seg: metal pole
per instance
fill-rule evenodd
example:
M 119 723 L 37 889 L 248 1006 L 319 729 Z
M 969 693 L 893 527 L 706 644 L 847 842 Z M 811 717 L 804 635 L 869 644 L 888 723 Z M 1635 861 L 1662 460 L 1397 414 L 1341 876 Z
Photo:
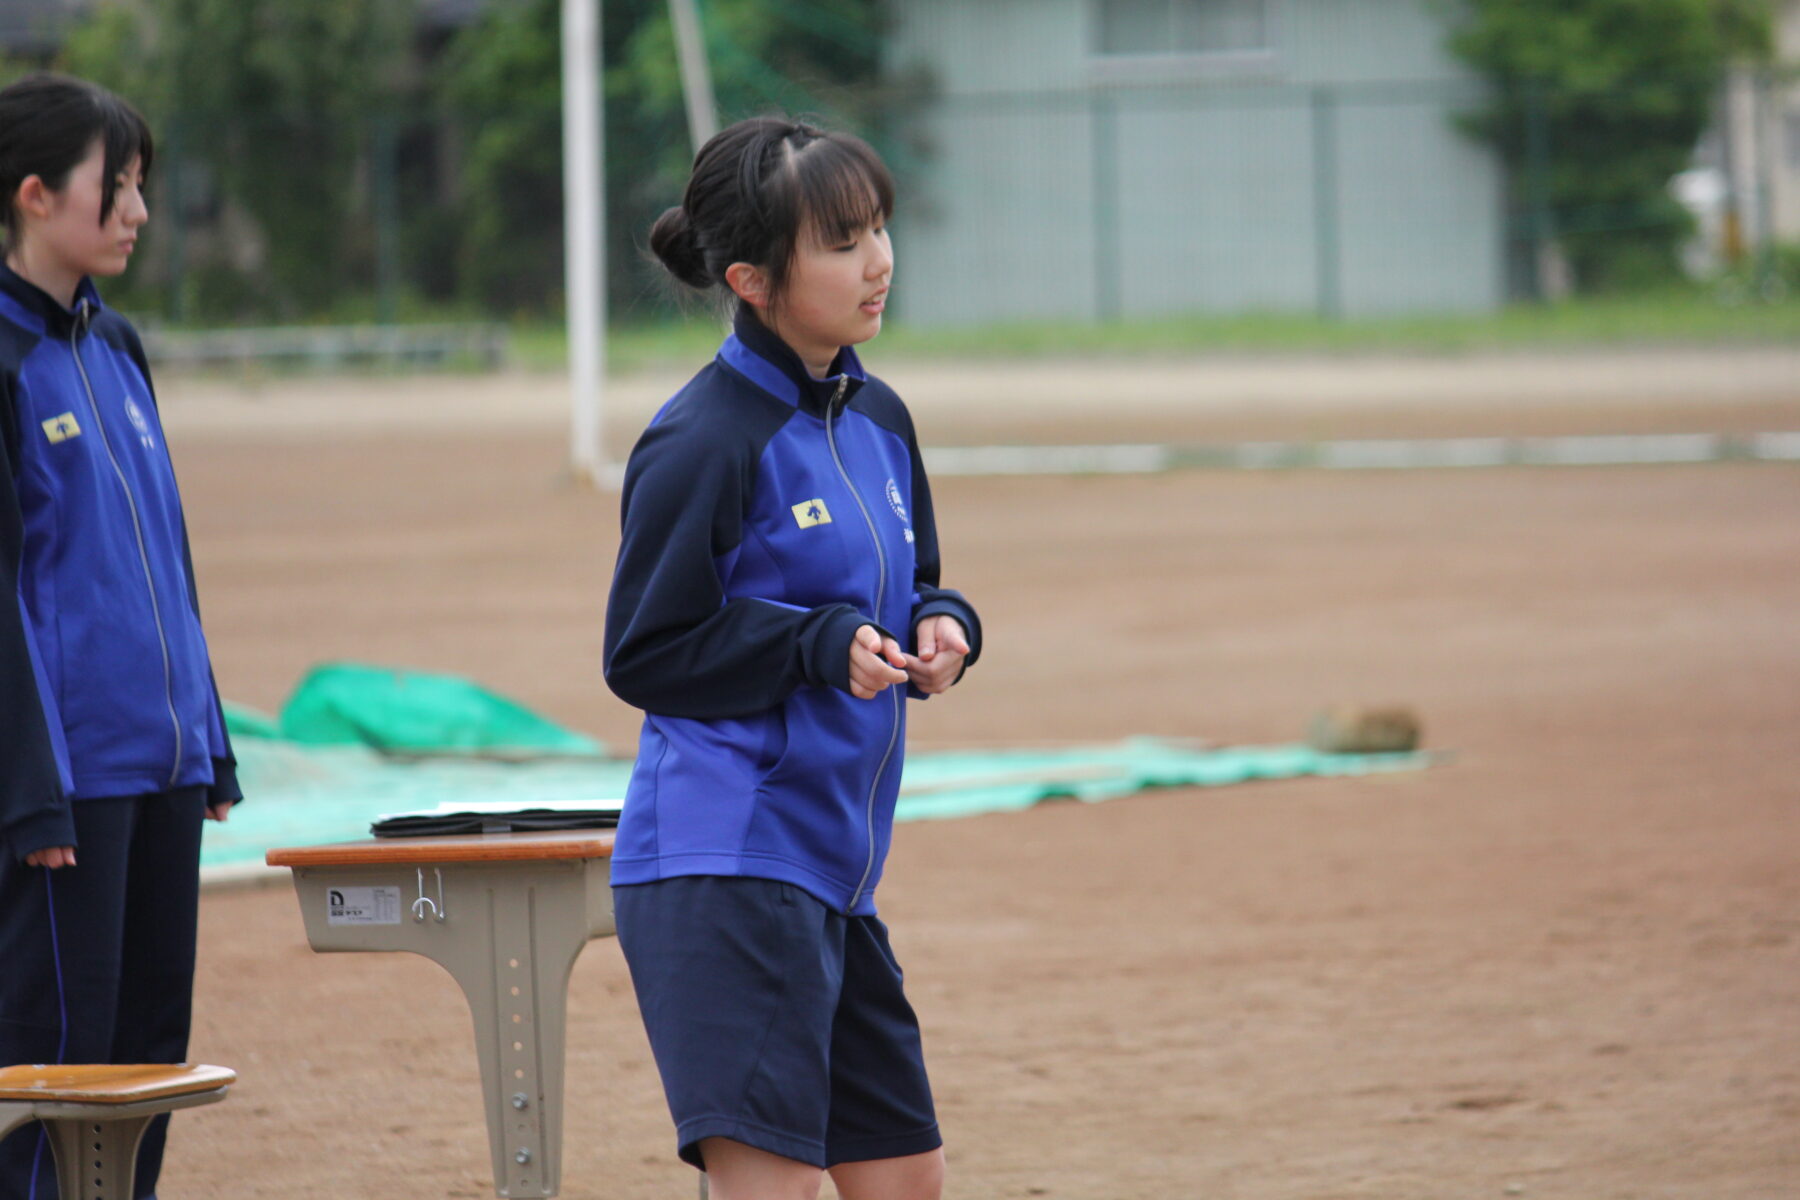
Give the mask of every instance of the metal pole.
M 1555 236 L 1550 180 L 1550 143 L 1547 107 L 1547 86 L 1542 79 L 1534 79 L 1526 86 L 1526 165 L 1531 238 L 1534 271 L 1535 299 L 1541 303 L 1555 298 L 1550 278 Z
M 1757 174 L 1758 221 L 1755 284 L 1759 296 L 1765 300 L 1779 299 L 1776 248 L 1774 177 L 1777 162 L 1775 136 L 1777 114 L 1772 74 L 1764 69 L 1751 77 L 1752 136 Z
M 389 114 L 379 113 L 374 116 L 371 160 L 373 203 L 375 226 L 377 314 L 378 324 L 393 325 L 398 318 L 399 268 L 399 225 L 397 191 L 397 132 L 394 120 Z
M 562 0 L 566 327 L 572 392 L 571 469 L 577 481 L 600 485 L 605 466 L 602 450 L 601 414 L 604 359 L 604 295 L 602 119 L 599 0 Z
M 1740 184 L 1735 114 L 1736 81 L 1739 77 L 1736 68 L 1727 71 L 1719 91 L 1717 115 L 1721 175 L 1724 182 L 1724 193 L 1720 244 L 1718 248 L 1724 266 L 1734 267 L 1743 255 L 1743 215 L 1744 203 Z
M 1123 253 L 1120 224 L 1119 147 L 1117 104 L 1113 95 L 1096 91 L 1091 100 L 1093 247 L 1094 316 L 1101 321 L 1116 321 L 1122 313 Z
M 167 280 L 170 319 L 179 325 L 188 318 L 188 295 L 185 276 L 185 218 L 181 166 L 184 156 L 183 136 L 184 130 L 182 118 L 178 115 L 167 123 L 167 134 L 163 158 L 166 163 L 163 174 L 166 184 L 165 194 L 168 207 L 167 227 L 169 235 Z
M 695 0 L 669 0 L 669 8 L 676 38 L 681 77 L 690 135 L 695 154 L 718 130 L 716 106 L 698 7 Z
M 1316 300 L 1318 315 L 1323 320 L 1332 321 L 1342 317 L 1341 255 L 1338 205 L 1336 96 L 1328 88 L 1316 87 L 1311 92 Z

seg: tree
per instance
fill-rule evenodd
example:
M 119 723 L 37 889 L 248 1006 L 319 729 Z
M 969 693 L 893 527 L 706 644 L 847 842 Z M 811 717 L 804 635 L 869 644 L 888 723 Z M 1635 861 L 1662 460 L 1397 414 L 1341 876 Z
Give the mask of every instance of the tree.
M 461 167 L 455 204 L 460 217 L 456 254 L 460 288 L 482 307 L 494 312 L 542 311 L 561 290 L 562 202 L 561 161 L 560 0 L 528 0 L 514 5 L 493 5 L 453 40 L 440 67 L 441 87 L 461 131 Z
M 98 0 L 70 40 L 59 65 L 127 95 L 144 111 L 158 134 L 154 251 L 165 253 L 181 239 L 171 209 L 205 207 L 227 236 L 187 241 L 180 275 L 190 316 L 292 317 L 322 313 L 374 290 L 377 179 L 397 186 L 402 197 L 399 239 L 413 288 L 439 297 L 456 293 L 489 313 L 548 312 L 557 308 L 563 287 L 560 0 L 489 0 L 422 76 L 417 70 L 418 0 Z M 667 0 L 604 0 L 609 289 L 617 313 L 662 306 L 667 291 L 643 262 L 639 243 L 657 211 L 676 200 L 691 157 Z M 779 108 L 820 113 L 834 123 L 871 134 L 878 106 L 879 6 L 866 0 L 706 0 L 705 17 L 722 118 Z M 447 205 L 437 196 L 438 149 L 447 141 L 456 195 Z
M 1690 219 L 1668 192 L 1670 179 L 1688 166 L 1696 142 L 1707 124 L 1726 68 L 1733 55 L 1767 49 L 1770 19 L 1765 0 L 1465 0 L 1466 20 L 1453 36 L 1451 47 L 1493 84 L 1490 102 L 1465 120 L 1470 131 L 1497 147 L 1511 171 L 1514 206 L 1532 237 L 1555 236 L 1583 289 L 1603 289 L 1634 285 L 1675 274 L 1677 249 L 1690 229 Z
M 562 293 L 560 0 L 523 0 L 515 4 L 494 4 L 455 40 L 443 62 L 440 86 L 464 133 L 460 267 L 470 299 L 502 312 L 549 309 Z M 614 312 L 625 314 L 664 307 L 667 290 L 644 262 L 643 239 L 657 213 L 678 200 L 692 156 L 667 0 L 606 0 L 603 25 L 609 299 Z M 775 109 L 817 113 L 836 125 L 876 135 L 879 109 L 879 6 L 858 0 L 709 0 L 702 11 L 722 121 Z
M 100 4 L 71 37 L 62 64 L 133 99 L 158 131 L 164 171 L 199 164 L 220 195 L 252 217 L 264 249 L 262 272 L 232 286 L 222 281 L 244 274 L 228 267 L 199 271 L 201 309 L 245 308 L 289 315 L 321 311 L 350 287 L 364 285 L 371 248 L 351 217 L 368 200 L 365 167 L 372 114 L 392 104 L 413 10 L 404 0 L 134 0 Z

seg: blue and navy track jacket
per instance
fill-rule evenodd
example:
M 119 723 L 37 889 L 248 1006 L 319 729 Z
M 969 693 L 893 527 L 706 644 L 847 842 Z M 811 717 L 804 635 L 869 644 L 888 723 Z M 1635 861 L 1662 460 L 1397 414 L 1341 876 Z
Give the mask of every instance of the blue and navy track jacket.
M 241 798 L 201 626 L 183 515 L 140 340 L 127 321 L 102 305 L 91 281 L 82 280 L 72 311 L 0 263 L 0 614 L 0 835 L 15 856 L 75 842 L 71 802 L 210 784 L 209 804 Z
M 938 587 L 939 557 L 930 496 L 909 413 L 891 388 L 864 373 L 852 350 L 842 350 L 827 380 L 811 378 L 793 351 L 749 314 L 741 314 L 717 357 L 660 410 L 630 456 L 622 499 L 622 539 L 606 619 L 605 672 L 616 695 L 647 712 L 612 859 L 613 884 L 627 885 L 686 875 L 753 876 L 791 883 L 847 914 L 869 915 L 890 839 L 903 755 L 906 698 L 898 686 L 862 701 L 849 694 L 849 653 L 854 631 L 867 623 L 889 632 L 911 653 L 913 628 L 924 615 L 950 613 L 969 631 L 972 664 L 980 649 L 979 618 L 959 593 Z

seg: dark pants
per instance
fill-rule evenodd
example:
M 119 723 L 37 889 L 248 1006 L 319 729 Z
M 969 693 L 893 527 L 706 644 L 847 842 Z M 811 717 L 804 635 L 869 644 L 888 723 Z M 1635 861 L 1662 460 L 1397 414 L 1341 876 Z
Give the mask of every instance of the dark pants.
M 942 1146 L 915 1013 L 904 995 L 903 976 L 882 922 L 876 916 L 846 916 L 793 884 L 751 877 L 682 876 L 613 889 L 619 939 L 677 1131 L 678 1155 L 703 1171 L 702 1141 L 718 1137 L 820 1167 L 922 1154 Z
M 189 1036 L 197 918 L 199 848 L 205 789 L 196 787 L 136 797 L 83 800 L 74 803 L 78 866 L 49 870 L 22 864 L 9 847 L 0 846 L 0 1063 L 172 1063 L 184 1061 Z M 31 1123 L 0 1141 L 0 1200 L 56 1200 L 57 1189 L 50 1147 L 40 1127 Z M 135 1189 L 137 1199 L 155 1194 L 168 1118 L 162 1115 L 147 1128 L 139 1153 Z

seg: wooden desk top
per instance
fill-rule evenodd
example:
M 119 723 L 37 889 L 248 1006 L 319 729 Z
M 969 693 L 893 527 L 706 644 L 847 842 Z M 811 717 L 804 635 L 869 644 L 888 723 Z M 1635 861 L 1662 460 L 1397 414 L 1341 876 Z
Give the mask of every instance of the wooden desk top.
M 125 1104 L 219 1089 L 234 1082 L 237 1076 L 231 1069 L 213 1066 L 178 1064 L 113 1065 L 99 1064 L 56 1065 L 25 1065 L 10 1066 L 0 1071 L 0 1100 L 95 1104 Z
M 573 830 L 566 831 L 376 839 L 308 847 L 275 848 L 265 853 L 266 864 L 279 867 L 425 865 L 459 862 L 496 862 L 550 860 L 582 860 L 612 856 L 614 835 L 610 830 Z

